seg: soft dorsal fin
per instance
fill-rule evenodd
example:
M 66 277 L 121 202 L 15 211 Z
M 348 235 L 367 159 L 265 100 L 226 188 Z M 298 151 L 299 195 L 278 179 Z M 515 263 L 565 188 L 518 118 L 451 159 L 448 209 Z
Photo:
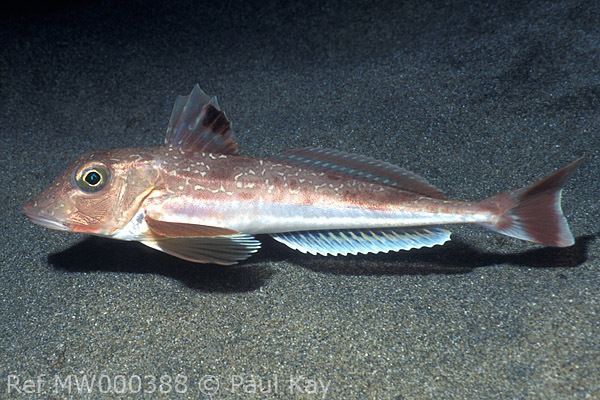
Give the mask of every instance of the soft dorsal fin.
M 445 199 L 446 197 L 441 191 L 416 174 L 392 164 L 364 156 L 351 154 L 335 150 L 311 147 L 289 150 L 277 158 L 294 165 L 319 171 L 330 172 L 360 180 L 367 181 L 393 187 L 425 196 L 438 199 Z
M 443 244 L 450 239 L 450 232 L 440 228 L 387 228 L 383 229 L 363 229 L 320 231 L 306 231 L 279 233 L 270 235 L 276 240 L 295 250 L 315 255 L 351 255 L 394 251 L 407 250 Z
M 237 234 L 237 231 L 225 228 L 211 226 L 192 224 L 173 222 L 158 220 L 146 215 L 145 218 L 147 224 L 151 231 L 156 237 L 163 238 L 174 238 L 197 237 L 207 237 L 227 235 Z
M 178 238 L 168 238 L 164 239 L 143 241 L 143 243 L 148 246 L 185 260 L 200 263 L 209 263 L 223 265 L 231 265 L 248 258 L 260 248 L 260 242 L 250 235 L 242 234 L 225 236 Z
M 230 126 L 230 122 L 221 110 L 215 97 L 211 98 L 196 84 L 189 96 L 178 96 L 174 104 L 167 131 L 165 143 L 185 151 L 226 154 L 238 154 L 238 145 L 233 136 Z

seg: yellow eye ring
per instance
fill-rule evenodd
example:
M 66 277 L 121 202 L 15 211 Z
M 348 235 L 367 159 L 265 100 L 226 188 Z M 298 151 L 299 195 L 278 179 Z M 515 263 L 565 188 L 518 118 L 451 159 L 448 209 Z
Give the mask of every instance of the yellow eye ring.
M 100 190 L 104 187 L 107 182 L 109 178 L 109 173 L 107 169 L 102 166 L 92 166 L 80 170 L 76 177 L 76 181 L 79 188 L 86 192 L 95 192 Z

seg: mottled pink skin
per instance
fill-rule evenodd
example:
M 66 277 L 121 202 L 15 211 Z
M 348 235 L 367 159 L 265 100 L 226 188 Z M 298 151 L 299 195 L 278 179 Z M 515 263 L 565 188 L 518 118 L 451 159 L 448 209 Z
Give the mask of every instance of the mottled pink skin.
M 312 205 L 321 204 L 333 207 L 363 207 L 380 210 L 384 210 L 397 206 L 399 202 L 409 202 L 420 198 L 413 194 L 366 182 L 346 179 L 332 173 L 317 172 L 263 159 L 227 155 L 199 154 L 193 158 L 182 155 L 173 155 L 177 150 L 166 150 L 156 158 L 161 160 L 160 168 L 162 181 L 160 186 L 167 193 L 192 197 L 203 200 L 224 202 L 235 201 L 258 201 L 302 205 Z
M 490 221 L 491 216 L 489 212 L 472 203 L 434 199 L 394 188 L 340 176 L 334 173 L 318 172 L 269 160 L 237 156 L 202 154 L 189 157 L 175 149 L 164 149 L 155 157 L 161 161 L 161 196 L 150 196 L 146 204 L 146 213 L 156 219 L 199 224 L 235 229 L 245 233 L 272 233 L 298 230 L 429 225 Z M 413 218 L 405 218 L 403 214 L 409 214 Z M 280 209 L 284 206 L 288 207 L 285 212 Z M 297 218 L 307 222 L 298 222 Z
M 24 205 L 23 212 L 34 222 L 50 228 L 106 236 L 112 236 L 134 216 L 147 196 L 153 189 L 159 175 L 152 151 L 140 149 L 117 149 L 106 151 L 85 153 L 70 164 L 62 175 L 55 179 L 53 183 L 34 199 Z M 100 165 L 104 167 L 111 173 L 110 179 L 103 189 L 94 193 L 86 193 L 77 186 L 74 178 L 78 172 L 88 167 Z
M 252 219 L 254 224 L 261 224 L 261 219 L 270 217 L 270 209 L 278 205 L 298 206 L 298 213 L 311 207 L 334 210 L 341 215 L 347 210 L 364 210 L 393 215 L 403 212 L 450 215 L 450 220 L 440 220 L 439 223 L 471 222 L 469 217 L 485 211 L 475 204 L 434 199 L 390 187 L 339 176 L 333 173 L 317 172 L 267 160 L 239 156 L 197 153 L 187 153 L 173 147 L 141 148 L 121 149 L 87 154 L 75 161 L 55 183 L 24 208 L 25 213 L 36 222 L 51 220 L 72 231 L 109 236 L 115 235 L 141 210 L 154 219 L 229 227 L 239 224 L 241 219 Z M 74 182 L 73 176 L 79 169 L 99 162 L 111 171 L 111 183 L 97 193 L 82 193 Z M 148 232 L 138 232 L 137 240 Z

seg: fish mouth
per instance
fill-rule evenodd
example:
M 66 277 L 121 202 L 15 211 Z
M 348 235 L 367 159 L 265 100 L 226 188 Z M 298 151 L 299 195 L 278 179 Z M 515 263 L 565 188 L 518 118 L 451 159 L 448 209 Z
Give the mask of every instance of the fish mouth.
M 66 225 L 48 216 L 40 215 L 30 204 L 26 204 L 22 210 L 23 214 L 26 215 L 29 220 L 35 224 L 51 229 L 56 230 L 64 231 L 68 231 L 69 229 Z

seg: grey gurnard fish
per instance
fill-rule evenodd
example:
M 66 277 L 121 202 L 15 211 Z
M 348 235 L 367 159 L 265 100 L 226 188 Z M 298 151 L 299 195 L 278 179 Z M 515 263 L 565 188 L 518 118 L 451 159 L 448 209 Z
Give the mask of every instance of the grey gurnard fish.
M 441 191 L 416 174 L 386 162 L 338 151 L 310 147 L 292 150 L 273 158 L 253 158 L 240 155 L 228 120 L 214 97 L 209 97 L 196 84 L 189 96 L 178 96 L 172 112 L 164 146 L 117 149 L 87 153 L 76 159 L 50 187 L 24 206 L 23 211 L 31 221 L 48 228 L 140 242 L 155 249 L 189 261 L 227 265 L 246 259 L 259 249 L 260 243 L 254 235 L 267 234 L 295 250 L 316 255 L 349 255 L 406 250 L 443 244 L 451 238 L 446 226 L 454 224 L 477 224 L 502 234 L 548 246 L 568 247 L 575 242 L 561 209 L 561 190 L 582 160 L 578 159 L 537 183 L 522 189 L 502 193 L 478 202 L 448 200 Z

